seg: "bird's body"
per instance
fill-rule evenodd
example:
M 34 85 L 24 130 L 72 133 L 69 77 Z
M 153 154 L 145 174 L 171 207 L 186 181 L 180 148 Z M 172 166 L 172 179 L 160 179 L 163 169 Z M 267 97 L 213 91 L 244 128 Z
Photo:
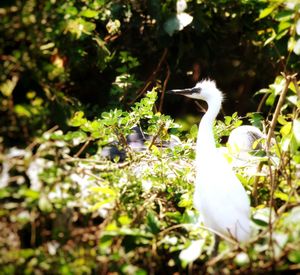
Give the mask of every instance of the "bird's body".
M 250 226 L 249 213 L 250 215 L 249 201 L 248 197 L 243 187 L 224 158 L 217 152 L 210 152 L 211 159 L 208 159 L 201 161 L 201 155 L 198 159 L 200 164 L 203 164 L 196 174 L 196 184 L 193 198 L 195 207 L 202 215 L 205 226 L 220 234 L 241 242 L 249 240 Z M 230 182 L 225 179 L 231 179 Z M 206 157 L 204 153 L 202 157 Z
M 257 171 L 257 168 L 261 160 L 259 156 L 261 151 L 265 149 L 263 141 L 266 137 L 266 135 L 260 131 L 257 127 L 249 125 L 243 125 L 236 128 L 230 133 L 227 144 L 227 153 L 232 159 L 231 165 L 236 168 L 240 167 L 244 167 L 243 171 L 251 175 Z
M 247 153 L 253 151 L 253 150 L 262 149 L 262 144 L 260 143 L 256 144 L 255 149 L 253 145 L 257 140 L 262 139 L 266 137 L 257 127 L 249 125 L 243 125 L 234 129 L 230 134 L 228 139 L 228 143 L 233 153 L 237 154 L 240 153 Z
M 196 174 L 194 198 L 193 197 L 195 208 L 202 214 L 204 225 L 221 236 L 225 236 L 239 242 L 243 242 L 248 240 L 250 236 L 250 206 L 249 199 L 244 188 L 223 156 L 217 151 L 213 133 L 213 123 L 220 110 L 223 96 L 216 86 L 214 81 L 206 80 L 198 83 L 194 88 L 181 90 L 177 90 L 169 91 L 192 98 L 206 101 L 208 105 L 208 110 L 200 122 L 197 140 L 196 151 Z

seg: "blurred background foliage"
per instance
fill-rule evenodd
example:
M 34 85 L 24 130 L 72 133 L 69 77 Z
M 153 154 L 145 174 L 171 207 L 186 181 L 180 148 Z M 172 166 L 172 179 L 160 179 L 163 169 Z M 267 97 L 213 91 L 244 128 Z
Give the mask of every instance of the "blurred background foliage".
M 102 0 L 44 0 L 3 0 L 0 4 L 0 125 L 2 169 L 0 181 L 1 217 L 1 265 L 6 274 L 13 274 L 22 269 L 26 274 L 37 273 L 81 274 L 115 272 L 126 274 L 153 274 L 167 265 L 170 272 L 189 272 L 202 270 L 208 255 L 204 253 L 194 267 L 183 263 L 192 261 L 178 252 L 188 248 L 191 239 L 200 234 L 206 241 L 197 245 L 207 251 L 211 241 L 207 232 L 180 228 L 169 235 L 169 227 L 191 223 L 196 214 L 192 210 L 191 195 L 192 173 L 191 163 L 194 156 L 191 143 L 195 140 L 197 128 L 190 126 L 199 120 L 190 115 L 199 113 L 199 107 L 187 100 L 164 97 L 165 89 L 192 86 L 202 78 L 212 77 L 226 96 L 223 114 L 230 115 L 237 111 L 240 116 L 246 115 L 253 124 L 262 126 L 262 118 L 271 118 L 279 95 L 286 82 L 281 74 L 290 75 L 300 70 L 300 5 L 297 0 L 282 1 L 262 0 L 165 0 L 120 1 Z M 170 133 L 186 138 L 186 142 L 164 153 L 159 151 L 153 141 L 150 145 L 151 157 L 128 152 L 133 163 L 150 162 L 154 166 L 143 172 L 143 178 L 135 171 L 137 167 L 125 163 L 123 167 L 115 162 L 105 162 L 97 157 L 103 146 L 117 140 L 127 151 L 124 138 L 136 124 L 161 141 L 170 140 Z M 242 270 L 274 270 L 275 263 L 280 263 L 285 270 L 289 264 L 300 265 L 299 252 L 292 250 L 299 243 L 299 235 L 294 237 L 288 224 L 292 216 L 299 221 L 299 210 L 295 209 L 280 221 L 282 233 L 289 232 L 286 236 L 291 242 L 289 248 L 283 247 L 287 240 L 278 235 L 281 251 L 271 252 L 265 258 L 255 253 L 268 250 L 262 240 L 257 250 L 249 248 L 247 257 L 241 252 L 225 259 L 219 269 L 225 272 L 231 265 Z M 299 157 L 299 92 L 296 85 L 289 85 L 287 100 L 280 118 L 278 131 L 280 148 L 292 155 L 285 155 L 292 164 L 286 174 L 297 180 Z M 277 175 L 281 185 L 276 195 L 278 206 L 292 209 L 289 202 L 298 203 L 297 188 L 281 175 Z M 221 135 L 228 136 L 228 130 L 236 127 L 236 114 L 217 126 Z M 262 209 L 269 204 L 268 187 L 262 189 L 255 199 Z M 174 174 L 166 181 L 169 167 L 162 163 L 181 160 L 181 170 L 171 166 Z M 181 128 L 161 112 L 178 118 L 186 115 Z M 146 92 L 153 89 L 157 91 L 149 94 L 144 98 Z M 261 227 L 267 221 L 260 218 Z M 205 266 L 210 273 L 212 266 Z
M 144 1 L 42 1 L 31 1 L 1 1 L 1 53 L 1 112 L 4 122 L 1 126 L 1 134 L 13 142 L 27 141 L 39 130 L 44 130 L 50 125 L 58 124 L 63 127 L 73 107 L 77 108 L 80 102 L 85 104 L 92 116 L 96 112 L 116 106 L 122 106 L 126 108 L 146 91 L 156 85 L 172 87 L 181 87 L 194 85 L 200 78 L 213 77 L 229 99 L 225 105 L 225 110 L 235 109 L 243 114 L 255 108 L 254 92 L 272 82 L 281 71 L 297 71 L 299 66 L 298 56 L 299 52 L 299 29 L 297 7 L 297 2 L 271 1 L 178 1 L 158 1 L 154 0 Z M 170 104 L 165 104 L 165 112 L 171 112 L 177 108 Z

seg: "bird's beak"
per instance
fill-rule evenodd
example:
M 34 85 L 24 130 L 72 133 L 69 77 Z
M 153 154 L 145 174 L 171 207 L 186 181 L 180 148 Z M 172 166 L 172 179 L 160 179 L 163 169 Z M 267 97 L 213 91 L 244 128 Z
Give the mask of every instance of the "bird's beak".
M 166 93 L 171 94 L 175 94 L 188 96 L 196 93 L 200 93 L 201 89 L 200 88 L 192 87 L 194 88 L 178 89 L 170 90 L 166 91 Z

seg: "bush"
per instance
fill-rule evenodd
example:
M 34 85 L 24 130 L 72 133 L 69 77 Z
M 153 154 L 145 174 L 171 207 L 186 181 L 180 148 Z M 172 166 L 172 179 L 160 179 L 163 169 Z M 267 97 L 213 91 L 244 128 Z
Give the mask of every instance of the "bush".
M 106 1 L 98 0 L 76 1 L 17 1 L 0 3 L 1 22 L 0 27 L 0 108 L 1 154 L 0 195 L 0 267 L 3 274 L 78 274 L 107 273 L 133 274 L 162 273 L 228 273 L 234 270 L 238 273 L 282 272 L 296 270 L 299 266 L 299 139 L 299 83 L 295 74 L 299 69 L 299 4 L 295 1 L 163 1 Z M 178 114 L 178 102 L 164 96 L 167 87 L 191 86 L 200 79 L 207 76 L 215 78 L 221 89 L 226 92 L 225 113 L 239 111 L 216 122 L 214 130 L 218 147 L 223 145 L 230 131 L 248 120 L 254 125 L 267 129 L 267 149 L 265 154 L 257 156 L 254 167 L 241 167 L 235 171 L 251 197 L 253 230 L 253 237 L 249 244 L 229 246 L 225 241 L 221 241 L 218 257 L 211 257 L 213 235 L 198 223 L 199 214 L 193 207 L 192 199 L 194 176 L 194 145 L 197 134 L 196 122 L 200 119 L 189 116 L 176 122 L 164 113 Z M 126 138 L 134 127 L 140 127 L 146 136 L 143 152 L 130 149 Z M 109 159 L 103 157 L 106 148 L 113 148 L 115 155 Z M 186 102 L 181 101 L 179 106 L 191 110 Z

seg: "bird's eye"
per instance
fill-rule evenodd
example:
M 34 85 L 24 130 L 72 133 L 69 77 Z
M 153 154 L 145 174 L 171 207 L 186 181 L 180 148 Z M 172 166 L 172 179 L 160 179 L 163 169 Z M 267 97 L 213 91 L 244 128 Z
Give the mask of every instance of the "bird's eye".
M 193 94 L 199 94 L 201 92 L 201 88 L 197 87 L 193 87 L 195 88 L 191 88 L 193 89 L 191 90 Z

